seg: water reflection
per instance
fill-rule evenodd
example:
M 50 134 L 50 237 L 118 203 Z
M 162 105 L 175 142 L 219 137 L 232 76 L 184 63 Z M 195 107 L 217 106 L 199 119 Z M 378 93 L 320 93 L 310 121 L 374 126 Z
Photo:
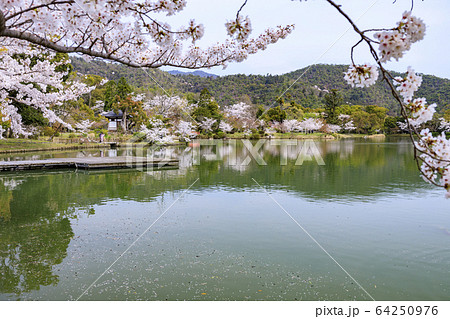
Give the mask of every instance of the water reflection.
M 262 184 L 274 189 L 288 189 L 300 195 L 318 200 L 344 197 L 348 200 L 359 200 L 363 197 L 375 198 L 389 193 L 407 192 L 429 188 L 419 177 L 412 156 L 412 149 L 406 140 L 388 143 L 363 142 L 356 140 L 308 142 L 302 141 L 268 141 L 250 149 L 240 141 L 197 141 L 183 147 L 149 148 L 137 148 L 103 151 L 105 150 L 47 154 L 43 156 L 67 157 L 76 156 L 122 156 L 126 155 L 145 156 L 157 159 L 178 158 L 180 162 L 179 169 L 159 171 L 147 170 L 106 171 L 102 172 L 75 172 L 71 171 L 54 173 L 27 173 L 1 174 L 0 183 L 3 187 L 2 192 L 2 215 L 9 214 L 6 198 L 15 198 L 12 193 L 24 193 L 24 189 L 30 189 L 25 185 L 33 185 L 37 190 L 47 183 L 52 190 L 57 186 L 59 190 L 51 200 L 56 202 L 85 203 L 93 204 L 107 200 L 128 198 L 139 201 L 148 201 L 166 190 L 181 189 L 196 177 L 200 176 L 200 183 L 195 187 L 206 190 L 219 184 L 239 192 L 249 185 L 254 185 L 253 178 Z M 305 145 L 311 145 L 325 165 L 319 165 L 316 157 L 310 152 L 303 161 L 298 161 L 305 149 Z M 35 193 L 34 187 L 30 192 Z
M 2 275 L 0 281 L 0 292 L 20 296 L 21 294 L 35 290 L 39 290 L 41 286 L 58 285 L 59 278 L 53 271 L 53 267 L 62 262 L 67 255 L 67 248 L 74 234 L 72 230 L 70 220 L 66 218 L 54 216 L 54 218 L 44 220 L 28 220 L 25 222 L 18 222 L 14 220 L 8 220 L 8 227 L 3 226 L 1 231 L 0 248 L 0 271 Z
M 254 185 L 252 177 L 265 186 L 276 189 L 288 189 L 302 196 L 317 200 L 344 198 L 349 201 L 358 201 L 362 198 L 374 198 L 403 192 L 408 193 L 428 188 L 427 184 L 423 183 L 419 177 L 412 156 L 412 150 L 406 139 L 390 143 L 364 142 L 355 140 L 317 142 L 299 141 L 268 141 L 260 146 L 253 142 L 255 148 L 251 150 L 239 141 L 228 141 L 222 142 L 204 141 L 185 148 L 175 148 L 166 153 L 166 157 L 176 157 L 181 159 L 180 171 L 173 171 L 173 175 L 182 175 L 189 171 L 196 170 L 200 175 L 208 173 L 211 179 L 204 187 L 209 187 L 219 184 L 237 191 L 248 185 Z M 321 165 L 312 152 L 304 154 L 305 145 L 313 146 L 325 165 Z M 303 154 L 306 160 L 299 161 Z M 164 151 L 159 155 L 164 158 Z M 240 178 L 235 178 L 238 171 Z M 217 172 L 213 177 L 211 172 Z
M 67 247 L 73 235 L 70 218 L 74 217 L 73 210 L 68 203 L 61 203 L 61 201 L 54 201 L 57 191 L 44 185 L 37 187 L 32 178 L 3 176 L 0 180 L 0 271 L 2 275 L 0 281 L 0 293 L 12 293 L 17 295 L 34 290 L 39 290 L 40 286 L 54 285 L 58 284 L 58 276 L 54 274 L 52 269 L 54 265 L 61 263 L 66 256 Z

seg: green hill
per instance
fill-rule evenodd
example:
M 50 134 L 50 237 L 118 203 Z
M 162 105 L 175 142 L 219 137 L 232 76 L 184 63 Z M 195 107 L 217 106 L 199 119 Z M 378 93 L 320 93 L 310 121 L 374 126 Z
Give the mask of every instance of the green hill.
M 343 65 L 315 65 L 282 75 L 245 75 L 241 74 L 218 77 L 203 77 L 187 74 L 173 75 L 157 69 L 134 69 L 118 64 L 99 61 L 86 62 L 80 59 L 76 58 L 71 61 L 76 71 L 83 74 L 96 74 L 112 80 L 117 80 L 122 76 L 126 78 L 129 83 L 138 88 L 146 89 L 155 92 L 161 92 L 163 87 L 165 91 L 175 94 L 198 93 L 204 88 L 208 89 L 220 105 L 227 105 L 242 101 L 250 101 L 255 104 L 267 106 L 273 105 L 279 96 L 286 92 L 283 96 L 284 101 L 288 103 L 293 101 L 305 107 L 315 108 L 322 106 L 322 99 L 327 90 L 336 89 L 342 92 L 345 102 L 354 105 L 370 105 L 374 104 L 388 108 L 393 114 L 398 112 L 398 106 L 390 93 L 388 86 L 379 80 L 377 84 L 369 88 L 352 88 L 343 80 L 343 74 L 349 66 Z M 424 75 L 422 85 L 416 96 L 425 97 L 431 103 L 438 103 L 437 111 L 450 108 L 450 80 L 429 75 Z M 394 72 L 394 76 L 400 74 Z

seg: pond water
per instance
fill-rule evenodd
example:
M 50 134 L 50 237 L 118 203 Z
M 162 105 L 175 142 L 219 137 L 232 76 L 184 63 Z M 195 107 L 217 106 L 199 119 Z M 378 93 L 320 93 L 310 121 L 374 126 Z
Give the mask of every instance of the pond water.
M 420 178 L 412 156 L 412 149 L 407 139 L 368 140 L 315 141 L 308 144 L 290 145 L 294 141 L 260 143 L 251 151 L 240 141 L 197 141 L 189 146 L 148 151 L 148 153 L 180 158 L 180 168 L 175 170 L 51 171 L 4 173 L 0 174 L 0 300 L 370 300 L 371 296 L 377 300 L 450 300 L 450 207 L 442 190 L 431 187 Z M 0 160 L 56 157 L 142 155 L 143 150 L 117 150 L 4 155 Z M 310 155 L 299 162 L 299 154 Z

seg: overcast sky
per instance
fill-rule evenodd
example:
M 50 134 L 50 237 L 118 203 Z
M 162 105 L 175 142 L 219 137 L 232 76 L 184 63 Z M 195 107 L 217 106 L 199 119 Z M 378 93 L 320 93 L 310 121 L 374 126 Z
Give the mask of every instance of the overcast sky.
M 244 62 L 231 64 L 224 71 L 220 66 L 204 71 L 221 75 L 242 73 L 247 74 L 281 74 L 293 71 L 315 63 L 336 64 L 350 64 L 350 47 L 357 42 L 358 38 L 345 19 L 324 0 L 293 1 L 289 0 L 249 0 L 242 13 L 251 17 L 253 29 L 252 35 L 256 36 L 269 26 L 296 24 L 296 29 L 288 38 L 270 46 L 267 50 L 251 56 Z M 401 61 L 387 64 L 388 70 L 405 71 L 410 64 L 417 72 L 450 78 L 450 0 L 415 0 L 413 14 L 423 19 L 427 26 L 425 39 L 415 44 Z M 205 35 L 199 44 L 204 46 L 226 39 L 225 21 L 234 18 L 244 0 L 188 0 L 186 8 L 180 14 L 164 19 L 174 26 L 184 25 L 192 17 L 205 25 Z M 411 7 L 411 0 L 378 0 L 336 0 L 361 28 L 394 27 L 404 11 Z M 361 45 L 361 49 L 356 52 L 356 63 L 372 62 L 366 46 Z M 163 68 L 169 70 L 174 68 Z

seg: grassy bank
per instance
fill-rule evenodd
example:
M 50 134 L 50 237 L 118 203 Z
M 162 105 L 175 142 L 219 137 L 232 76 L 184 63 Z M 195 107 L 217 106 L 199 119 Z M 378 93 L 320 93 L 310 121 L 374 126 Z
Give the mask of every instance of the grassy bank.
M 111 147 L 107 144 L 91 143 L 70 143 L 54 142 L 42 140 L 16 139 L 0 139 L 0 153 L 8 153 L 31 152 L 39 151 L 68 150 L 84 149 L 95 148 L 107 148 Z

